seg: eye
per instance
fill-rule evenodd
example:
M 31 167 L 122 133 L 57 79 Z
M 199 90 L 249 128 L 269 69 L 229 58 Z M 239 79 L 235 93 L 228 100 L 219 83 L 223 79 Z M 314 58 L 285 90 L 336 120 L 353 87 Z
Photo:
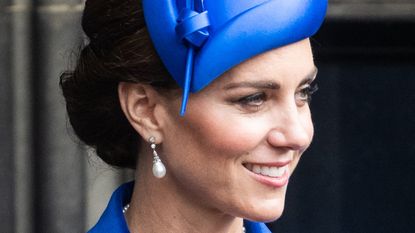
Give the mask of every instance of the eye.
M 241 106 L 245 108 L 256 108 L 250 110 L 258 110 L 263 104 L 266 100 L 266 94 L 263 92 L 259 92 L 261 93 L 257 93 L 239 98 L 236 102 Z
M 299 101 L 296 103 L 300 106 L 302 106 L 306 103 L 310 103 L 312 98 L 312 94 L 316 92 L 318 89 L 318 85 L 316 84 L 310 85 L 312 84 L 307 84 L 303 86 L 302 86 L 299 92 L 296 93 L 296 101 Z

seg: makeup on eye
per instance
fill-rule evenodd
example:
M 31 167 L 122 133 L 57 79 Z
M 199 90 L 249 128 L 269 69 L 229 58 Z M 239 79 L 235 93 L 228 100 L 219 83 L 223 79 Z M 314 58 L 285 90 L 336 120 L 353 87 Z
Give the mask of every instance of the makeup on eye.
M 233 82 L 226 85 L 223 89 L 226 94 L 227 98 L 229 104 L 235 105 L 244 112 L 254 112 L 259 110 L 270 97 L 280 89 L 280 85 L 273 80 L 256 80 L 252 81 L 245 81 Z
M 264 106 L 267 99 L 268 98 L 266 93 L 262 91 L 258 91 L 251 94 L 247 94 L 240 97 L 234 98 L 234 99 L 230 101 L 230 104 L 235 106 L 241 111 L 245 113 L 252 113 L 257 112 L 262 109 L 263 105 Z
M 310 103 L 312 98 L 312 96 L 318 89 L 318 85 L 316 84 L 308 83 L 306 84 L 299 88 L 301 89 L 296 93 L 296 100 L 302 101 L 298 104 L 301 105 L 301 106 L 306 103 Z M 298 96 L 298 100 L 297 98 Z
M 301 107 L 301 106 L 305 105 L 305 103 L 309 104 L 310 103 L 312 98 L 312 94 L 316 92 L 318 89 L 318 85 L 313 83 L 316 77 L 318 72 L 318 68 L 314 66 L 314 68 L 300 83 L 299 87 L 299 91 L 295 93 L 295 98 L 297 102 L 297 105 Z
M 252 95 L 245 96 L 237 100 L 238 103 L 242 105 L 246 105 L 257 106 L 261 105 L 265 101 L 267 96 L 266 95 L 264 92 L 257 92 L 259 93 L 250 94 Z

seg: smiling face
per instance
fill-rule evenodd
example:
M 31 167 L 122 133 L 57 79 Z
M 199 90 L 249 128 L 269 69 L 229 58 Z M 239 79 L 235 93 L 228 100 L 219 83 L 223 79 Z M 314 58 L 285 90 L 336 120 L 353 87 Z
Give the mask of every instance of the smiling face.
M 309 41 L 308 39 L 261 54 L 231 69 L 201 91 L 192 95 L 189 99 L 186 113 L 183 118 L 178 115 L 181 100 L 166 102 L 164 119 L 162 126 L 163 137 L 161 157 L 167 168 L 167 174 L 176 187 L 175 191 L 184 196 L 188 201 L 222 213 L 258 221 L 271 221 L 279 218 L 283 210 L 288 180 L 298 163 L 301 155 L 311 142 L 313 135 L 313 127 L 308 102 L 313 89 L 311 83 L 316 73 Z

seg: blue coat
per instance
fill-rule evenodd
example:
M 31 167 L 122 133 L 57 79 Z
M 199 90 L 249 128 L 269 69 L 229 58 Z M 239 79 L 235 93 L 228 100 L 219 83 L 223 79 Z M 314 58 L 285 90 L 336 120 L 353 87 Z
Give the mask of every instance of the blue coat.
M 129 203 L 132 193 L 134 185 L 134 182 L 130 182 L 122 185 L 113 193 L 109 203 L 107 207 L 95 226 L 87 233 L 129 233 L 129 231 L 122 211 L 123 207 Z M 271 232 L 264 223 L 252 222 L 253 221 L 244 220 L 244 224 L 247 233 L 271 233 Z

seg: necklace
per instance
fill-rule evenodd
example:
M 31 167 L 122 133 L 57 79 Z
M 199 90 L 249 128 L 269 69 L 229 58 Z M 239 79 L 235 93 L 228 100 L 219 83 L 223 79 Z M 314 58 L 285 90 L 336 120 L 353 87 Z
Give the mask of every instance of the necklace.
M 122 210 L 123 214 L 125 214 L 128 210 L 130 206 L 130 204 L 128 204 L 124 206 Z M 242 233 L 246 233 L 246 230 L 244 226 L 242 228 Z
M 124 215 L 126 213 L 130 206 L 130 204 L 128 204 L 124 206 L 122 211 Z

